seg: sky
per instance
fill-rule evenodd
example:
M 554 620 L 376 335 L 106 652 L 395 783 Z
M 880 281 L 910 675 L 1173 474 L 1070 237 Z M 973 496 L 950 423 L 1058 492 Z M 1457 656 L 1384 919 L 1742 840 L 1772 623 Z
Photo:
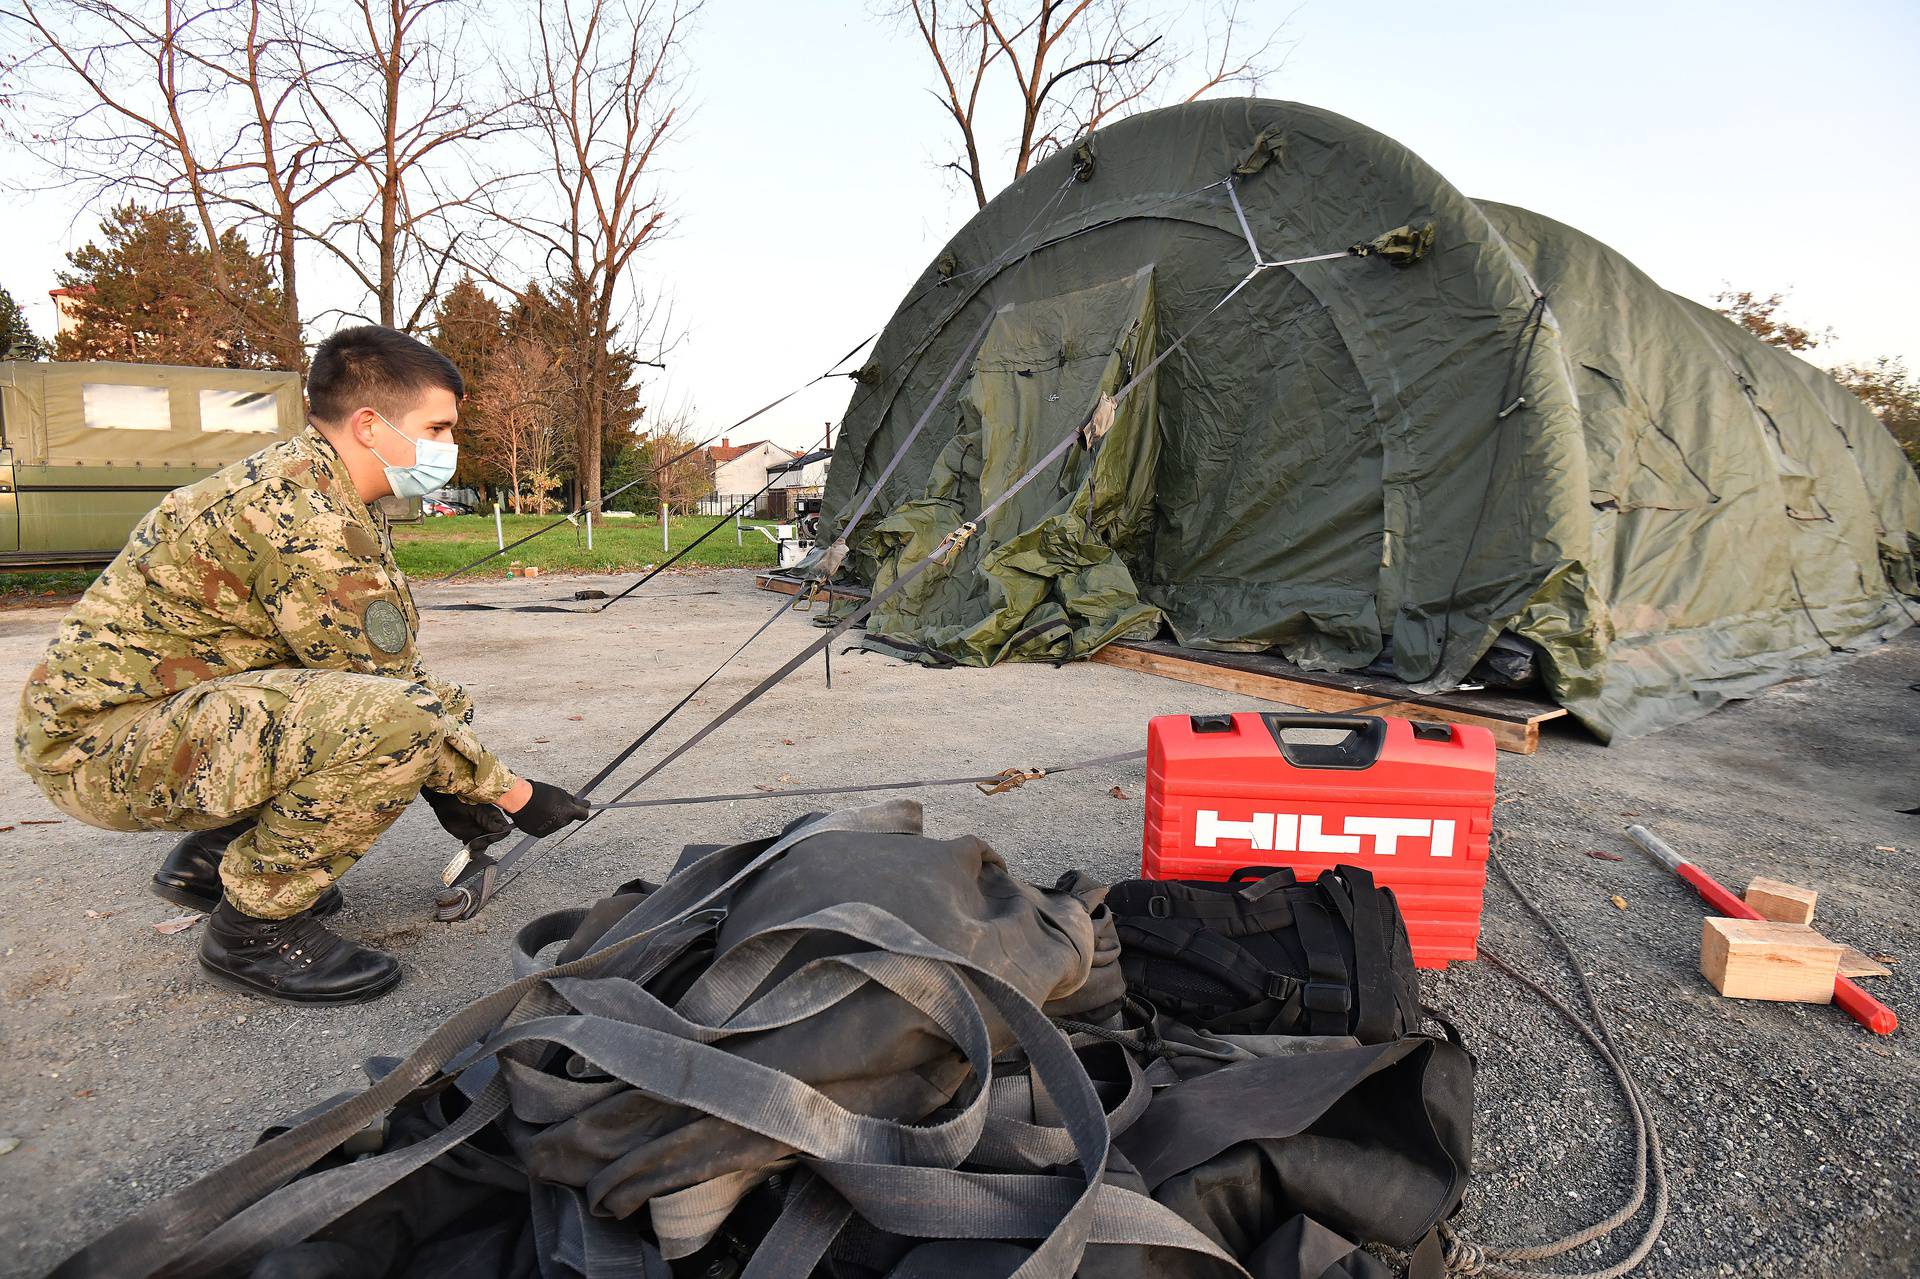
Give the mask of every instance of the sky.
M 1468 195 L 1521 205 L 1577 227 L 1620 251 L 1670 290 L 1705 301 L 1724 286 L 1789 294 L 1787 318 L 1838 334 L 1812 357 L 1827 364 L 1893 354 L 1920 365 L 1920 257 L 1909 248 L 1920 183 L 1911 140 L 1920 134 L 1920 6 L 1906 0 L 1787 4 L 1770 2 L 1475 3 L 1356 7 L 1331 0 L 1243 0 L 1248 26 L 1282 31 L 1286 60 L 1261 93 L 1338 111 L 1407 145 Z M 674 228 L 641 262 L 647 289 L 670 297 L 683 338 L 644 394 L 663 409 L 684 408 L 699 435 L 718 430 L 820 372 L 886 319 L 914 279 L 975 208 L 940 165 L 948 144 L 923 48 L 867 0 L 709 0 L 690 48 L 690 112 L 661 174 Z M 44 335 L 53 329 L 48 290 L 67 250 L 94 231 L 62 198 L 0 191 L 0 278 Z M 844 407 L 851 384 L 838 379 L 818 386 L 732 435 L 806 447 Z

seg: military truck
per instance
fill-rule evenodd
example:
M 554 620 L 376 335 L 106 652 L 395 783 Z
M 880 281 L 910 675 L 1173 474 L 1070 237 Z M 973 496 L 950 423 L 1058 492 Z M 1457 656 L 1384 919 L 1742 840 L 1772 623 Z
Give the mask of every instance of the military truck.
M 301 429 L 304 419 L 300 377 L 292 372 L 215 369 L 104 362 L 0 362 L 0 569 L 104 565 L 117 554 L 133 527 L 164 495 Z

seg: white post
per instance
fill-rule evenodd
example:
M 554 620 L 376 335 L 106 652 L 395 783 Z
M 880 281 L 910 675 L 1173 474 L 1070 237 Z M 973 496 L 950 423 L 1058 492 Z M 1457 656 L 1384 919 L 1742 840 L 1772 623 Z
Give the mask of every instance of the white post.
M 735 512 L 736 532 L 736 547 L 743 546 L 743 536 L 740 511 L 737 508 Z
M 586 547 L 589 551 L 593 551 L 593 511 L 589 508 L 585 514 L 585 525 Z
M 662 548 L 663 553 L 669 551 L 669 508 L 667 502 L 661 502 L 661 517 Z
M 495 509 L 496 537 L 498 549 L 504 551 L 505 547 L 501 507 L 500 502 L 495 502 Z

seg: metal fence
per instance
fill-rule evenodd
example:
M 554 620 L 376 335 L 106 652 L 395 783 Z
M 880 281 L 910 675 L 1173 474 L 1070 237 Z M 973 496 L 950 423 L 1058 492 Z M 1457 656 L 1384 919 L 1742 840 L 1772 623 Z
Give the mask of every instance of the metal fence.
M 759 495 L 752 507 L 742 513 L 747 517 L 781 520 L 789 518 L 794 509 L 796 499 L 801 496 L 819 496 L 821 490 L 817 487 L 801 488 L 775 488 Z M 725 515 L 749 499 L 752 494 L 712 494 L 694 503 L 689 513 L 712 516 Z
M 706 516 L 723 516 L 748 500 L 751 494 L 736 494 L 712 494 L 697 501 L 689 513 Z M 759 496 L 754 505 L 743 512 L 744 516 L 760 518 L 773 516 L 771 499 L 775 498 L 775 490 Z

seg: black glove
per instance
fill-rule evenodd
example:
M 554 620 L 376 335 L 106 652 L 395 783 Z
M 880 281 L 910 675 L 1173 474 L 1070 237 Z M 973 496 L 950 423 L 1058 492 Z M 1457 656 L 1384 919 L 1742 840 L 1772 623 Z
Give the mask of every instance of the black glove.
M 529 779 L 532 790 L 531 798 L 516 812 L 510 815 L 512 821 L 520 830 L 539 837 L 548 836 L 572 823 L 586 819 L 591 814 L 588 806 L 565 789 Z
M 487 843 L 491 844 L 511 831 L 512 823 L 507 814 L 494 803 L 471 803 L 444 792 L 427 789 L 420 792 L 445 830 L 464 845 L 472 845 L 473 841 L 489 836 Z

